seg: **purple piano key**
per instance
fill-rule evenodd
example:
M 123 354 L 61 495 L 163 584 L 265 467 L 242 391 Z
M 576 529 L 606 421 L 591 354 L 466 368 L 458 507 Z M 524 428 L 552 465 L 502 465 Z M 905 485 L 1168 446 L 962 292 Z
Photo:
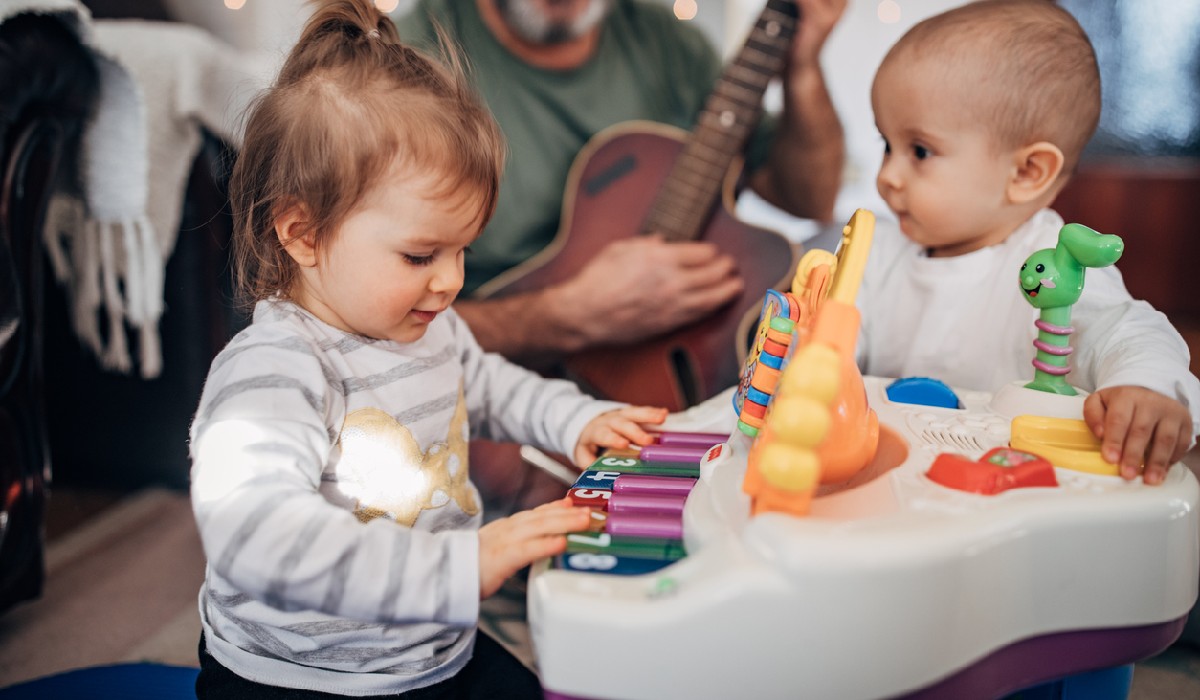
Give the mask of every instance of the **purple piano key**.
M 664 432 L 657 435 L 657 443 L 664 445 L 689 445 L 707 449 L 713 445 L 727 442 L 729 434 L 690 432 Z
M 698 447 L 686 445 L 674 445 L 652 444 L 640 448 L 637 458 L 644 462 L 655 463 L 692 463 L 699 464 L 708 450 L 708 447 Z
M 685 495 L 691 491 L 698 479 L 692 478 L 666 477 L 630 474 L 622 474 L 613 483 L 612 489 L 614 493 L 654 493 L 681 494 Z
M 681 539 L 683 535 L 682 519 L 678 516 L 656 515 L 633 512 L 610 513 L 605 525 L 606 533 L 616 536 L 628 536 L 654 538 Z
M 682 513 L 687 496 L 682 494 L 643 493 L 636 492 L 632 493 L 614 493 L 607 504 L 609 513 L 620 512 L 633 512 L 654 513 L 678 516 Z
M 731 438 L 726 433 L 716 432 L 660 432 L 655 437 L 655 442 L 659 444 L 689 444 L 695 447 L 709 448 L 726 441 Z

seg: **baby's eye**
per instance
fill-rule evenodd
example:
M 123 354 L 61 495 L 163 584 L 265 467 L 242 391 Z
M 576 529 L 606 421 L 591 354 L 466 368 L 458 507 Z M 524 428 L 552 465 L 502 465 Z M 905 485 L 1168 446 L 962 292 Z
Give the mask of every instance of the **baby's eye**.
M 914 156 L 919 160 L 923 160 L 927 158 L 930 154 L 929 150 L 925 147 L 920 145 L 914 145 L 913 150 Z
M 401 253 L 403 259 L 408 263 L 415 266 L 425 266 L 431 264 L 434 259 L 434 255 L 422 255 L 420 256 Z
M 891 150 L 889 142 L 885 139 L 881 139 L 883 140 L 884 148 L 884 154 L 887 155 L 891 153 Z

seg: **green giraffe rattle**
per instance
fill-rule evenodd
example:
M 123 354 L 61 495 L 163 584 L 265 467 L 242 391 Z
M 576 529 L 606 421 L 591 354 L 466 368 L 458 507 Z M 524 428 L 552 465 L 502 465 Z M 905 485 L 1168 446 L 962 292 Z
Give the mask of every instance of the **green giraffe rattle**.
M 1099 233 L 1081 224 L 1071 223 L 1061 227 L 1056 247 L 1039 250 L 1030 255 L 1020 269 L 1019 282 L 1027 302 L 1042 311 L 1035 323 L 1039 333 L 1033 344 L 1038 350 L 1032 363 L 1035 368 L 1034 380 L 1024 386 L 1029 388 L 1067 396 L 1077 395 L 1076 391 L 1064 378 L 1070 372 L 1069 356 L 1074 350 L 1068 343 L 1068 336 L 1075 330 L 1070 326 L 1071 308 L 1083 292 L 1085 268 L 1113 265 L 1123 253 L 1123 241 L 1119 236 Z

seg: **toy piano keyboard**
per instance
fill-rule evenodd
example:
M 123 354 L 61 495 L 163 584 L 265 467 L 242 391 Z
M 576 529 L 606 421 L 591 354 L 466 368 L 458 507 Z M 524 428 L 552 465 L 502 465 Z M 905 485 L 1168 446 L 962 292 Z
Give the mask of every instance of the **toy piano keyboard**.
M 592 508 L 592 525 L 588 532 L 568 535 L 567 551 L 556 559 L 557 567 L 565 570 L 614 574 L 640 574 L 655 571 L 684 556 L 682 514 L 687 497 L 699 476 L 699 464 L 712 447 L 725 441 L 727 435 L 695 432 L 666 432 L 657 436 L 655 443 L 623 453 L 607 453 L 580 475 L 568 493 L 574 504 Z
M 814 319 L 794 314 L 793 348 L 775 348 L 789 360 L 769 388 L 771 409 L 756 427 L 729 411 L 749 394 L 743 385 L 673 417 L 663 429 L 707 434 L 718 446 L 671 452 L 666 434 L 647 454 L 606 456 L 581 477 L 573 494 L 577 502 L 608 498 L 607 521 L 573 538 L 566 556 L 535 565 L 530 578 L 528 619 L 547 698 L 645 699 L 674 698 L 992 698 L 1066 676 L 1124 665 L 1157 653 L 1177 638 L 1197 594 L 1199 486 L 1186 466 L 1175 464 L 1159 487 L 1124 481 L 1099 459 L 1094 439 L 1073 420 L 1081 398 L 1011 386 L 995 394 L 951 389 L 933 380 L 912 379 L 840 378 L 869 405 L 852 429 L 874 443 L 863 468 L 836 484 L 778 468 L 781 454 L 788 468 L 838 457 L 820 450 L 836 440 L 837 421 L 814 419 L 813 405 L 847 409 L 824 382 L 858 325 L 823 322 L 838 289 L 824 306 L 794 299 L 816 313 Z M 675 479 L 684 496 L 650 492 L 650 516 L 627 518 L 619 484 L 641 478 Z M 797 411 L 822 429 L 795 437 L 787 426 Z

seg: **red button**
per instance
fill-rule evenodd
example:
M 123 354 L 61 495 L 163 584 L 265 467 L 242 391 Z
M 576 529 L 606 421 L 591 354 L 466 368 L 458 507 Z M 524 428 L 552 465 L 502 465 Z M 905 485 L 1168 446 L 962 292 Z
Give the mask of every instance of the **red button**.
M 945 453 L 938 455 L 926 474 L 932 481 L 948 488 L 986 495 L 994 495 L 1010 489 L 1030 487 L 1054 487 L 1058 485 L 1053 466 L 1049 461 L 1034 454 L 1019 451 L 1006 447 L 997 447 L 982 456 L 979 461 L 972 461 L 960 455 Z

